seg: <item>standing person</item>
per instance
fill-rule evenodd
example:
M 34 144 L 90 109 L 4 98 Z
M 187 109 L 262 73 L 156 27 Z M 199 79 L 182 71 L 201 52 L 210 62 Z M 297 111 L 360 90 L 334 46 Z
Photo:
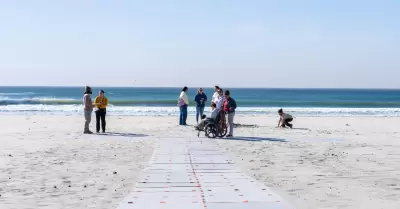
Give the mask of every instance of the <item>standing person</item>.
M 100 89 L 99 94 L 95 99 L 94 103 L 96 108 L 95 112 L 96 116 L 96 132 L 99 133 L 100 129 L 100 119 L 101 121 L 102 132 L 104 133 L 106 129 L 106 119 L 105 121 L 106 113 L 106 108 L 108 104 L 108 97 L 107 99 L 104 95 L 104 91 Z
M 225 96 L 225 101 L 223 107 L 224 112 L 227 114 L 227 119 L 229 128 L 228 131 L 229 131 L 227 137 L 232 137 L 233 135 L 234 122 L 235 110 L 237 107 L 237 105 L 235 101 L 231 96 L 230 98 L 230 91 L 228 90 L 226 90 L 224 94 Z
M 178 100 L 178 105 L 180 109 L 180 125 L 187 125 L 186 121 L 187 119 L 187 108 L 189 104 L 189 102 L 187 94 L 188 88 L 185 86 L 182 90 Z
M 85 123 L 84 130 L 84 134 L 91 134 L 94 133 L 90 131 L 89 128 L 90 123 L 94 105 L 93 105 L 91 97 L 92 91 L 91 87 L 87 86 L 85 88 L 85 92 L 83 98 L 84 111 Z
M 215 86 L 214 91 L 215 91 L 212 97 L 212 98 L 211 102 L 216 104 L 217 103 L 218 95 L 218 90 L 220 90 L 220 87 L 219 86 Z
M 202 88 L 199 88 L 194 100 L 197 104 L 196 109 L 196 121 L 198 125 L 199 116 L 200 114 L 200 119 L 203 116 L 205 105 L 206 100 L 207 102 L 207 97 L 205 93 L 204 93 Z
M 216 108 L 220 110 L 221 110 L 225 100 L 225 98 L 223 94 L 223 89 L 218 89 L 217 91 L 218 95 L 215 103 L 216 104 Z
M 278 124 L 278 127 L 282 127 L 285 128 L 287 126 L 291 128 L 293 128 L 293 124 L 289 123 L 289 122 L 293 121 L 293 117 L 290 114 L 284 113 L 282 109 L 280 109 L 279 108 L 278 113 L 280 117 Z
M 223 88 L 222 90 L 221 88 L 217 90 L 218 95 L 216 103 L 216 108 L 219 112 L 220 116 L 220 123 L 219 121 L 220 128 L 225 129 L 226 125 L 227 127 L 225 112 L 223 110 L 223 105 L 225 101 L 225 98 L 223 94 Z M 213 104 L 215 104 L 214 102 Z

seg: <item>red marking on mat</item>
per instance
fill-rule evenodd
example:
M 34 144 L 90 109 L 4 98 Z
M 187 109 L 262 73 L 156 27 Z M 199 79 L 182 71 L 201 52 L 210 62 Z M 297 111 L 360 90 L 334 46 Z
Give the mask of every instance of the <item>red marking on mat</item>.
M 160 202 L 161 204 L 165 204 L 167 202 L 161 201 Z
M 200 183 L 199 179 L 193 166 L 192 157 L 189 151 L 188 150 L 188 154 L 191 167 L 194 177 L 196 180 L 201 193 L 201 194 L 205 193 L 204 192 Z M 207 209 L 206 203 L 204 195 L 202 195 L 201 196 L 202 200 L 204 209 Z M 202 176 L 201 174 L 200 176 Z
M 250 202 L 247 200 L 242 201 L 245 203 L 246 203 Z

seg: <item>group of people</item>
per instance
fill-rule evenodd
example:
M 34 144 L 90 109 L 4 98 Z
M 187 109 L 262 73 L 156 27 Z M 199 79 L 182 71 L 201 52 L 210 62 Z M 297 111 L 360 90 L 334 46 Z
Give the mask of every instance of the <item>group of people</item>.
M 204 110 L 208 99 L 202 88 L 199 88 L 194 99 L 196 103 L 196 118 L 197 124 L 200 125 L 208 119 L 215 119 L 220 114 L 221 118 L 228 126 L 228 132 L 227 137 L 232 137 L 233 134 L 235 111 L 237 107 L 236 101 L 230 96 L 230 90 L 223 91 L 219 86 L 215 86 L 210 106 L 211 112 L 210 117 L 206 118 L 203 117 Z M 92 92 L 92 87 L 86 86 L 83 98 L 84 112 L 85 121 L 84 130 L 84 134 L 92 134 L 93 132 L 89 130 L 93 109 L 95 109 L 96 123 L 96 132 L 100 133 L 100 126 L 103 133 L 106 131 L 106 110 L 108 103 L 108 98 L 104 96 L 105 92 L 101 89 L 99 92 L 93 103 L 91 98 Z M 187 95 L 188 87 L 185 86 L 181 92 L 178 101 L 178 105 L 180 109 L 179 124 L 182 125 L 187 125 L 186 121 L 187 119 L 187 109 L 189 104 L 189 100 Z M 287 127 L 293 128 L 293 126 L 290 122 L 294 119 L 290 114 L 284 113 L 281 108 L 278 112 L 280 119 L 278 123 L 278 127 Z M 199 123 L 199 118 L 203 120 Z
M 84 130 L 84 134 L 94 134 L 92 133 L 94 132 L 90 131 L 89 126 L 91 122 L 91 120 L 93 109 L 95 109 L 96 121 L 96 132 L 99 133 L 100 131 L 100 124 L 101 122 L 101 127 L 103 134 L 106 130 L 106 110 L 108 103 L 108 98 L 104 96 L 105 92 L 102 90 L 100 90 L 98 95 L 92 103 L 92 101 L 91 94 L 92 96 L 92 91 L 91 87 L 87 86 L 85 89 L 85 92 L 83 98 L 84 111 L 85 123 Z
M 225 117 L 228 127 L 228 132 L 227 137 L 232 137 L 233 135 L 234 121 L 235 111 L 237 107 L 236 101 L 230 96 L 230 90 L 223 91 L 219 86 L 215 86 L 214 91 L 215 91 L 212 97 L 210 108 L 211 108 L 211 115 L 208 119 L 212 119 L 216 118 L 218 114 L 221 114 L 221 118 L 225 121 Z M 189 104 L 189 100 L 187 94 L 188 88 L 185 86 L 182 90 L 178 99 L 178 105 L 180 109 L 180 113 L 179 122 L 180 125 L 187 125 L 186 120 L 187 122 L 187 109 Z M 208 99 L 202 88 L 199 88 L 195 97 L 194 100 L 196 103 L 196 121 L 199 125 L 199 118 L 202 118 L 206 104 Z M 200 126 L 202 123 L 200 121 Z M 202 121 L 206 120 L 207 118 Z

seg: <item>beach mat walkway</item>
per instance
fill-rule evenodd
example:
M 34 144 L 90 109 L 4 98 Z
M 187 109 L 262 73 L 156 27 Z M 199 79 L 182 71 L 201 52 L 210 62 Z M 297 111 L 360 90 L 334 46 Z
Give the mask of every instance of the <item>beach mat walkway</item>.
M 263 184 L 248 176 L 241 172 L 229 158 L 220 150 L 215 141 L 208 139 L 160 139 L 158 143 L 148 166 L 144 169 L 140 179 L 133 190 L 120 204 L 118 209 L 232 209 L 295 209 Z

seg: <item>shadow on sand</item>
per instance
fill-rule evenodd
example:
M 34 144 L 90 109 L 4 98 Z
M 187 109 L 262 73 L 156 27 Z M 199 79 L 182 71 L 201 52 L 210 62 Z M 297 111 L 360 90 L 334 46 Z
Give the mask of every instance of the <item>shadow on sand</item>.
M 232 137 L 222 138 L 220 139 L 227 140 L 235 140 L 248 141 L 252 141 L 256 142 L 263 141 L 280 142 L 289 142 L 285 139 L 275 138 L 259 137 L 244 137 L 238 136 L 240 137 Z
M 310 131 L 310 129 L 306 128 L 293 128 L 293 130 L 303 130 Z
M 242 124 L 234 123 L 234 128 L 258 128 L 259 126 L 258 125 L 250 124 Z
M 130 137 L 146 137 L 149 135 L 141 134 L 128 133 L 116 132 L 107 132 L 105 133 L 99 133 L 99 135 L 110 136 L 115 136 Z

